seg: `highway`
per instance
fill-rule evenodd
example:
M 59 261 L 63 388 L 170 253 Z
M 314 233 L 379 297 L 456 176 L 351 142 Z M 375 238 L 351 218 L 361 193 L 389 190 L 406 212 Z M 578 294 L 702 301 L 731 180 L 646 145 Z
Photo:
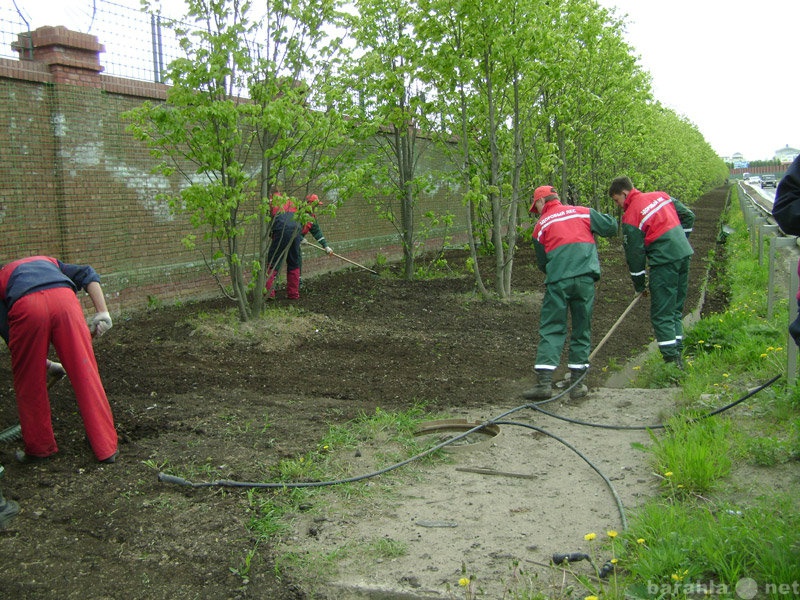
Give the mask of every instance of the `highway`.
M 772 206 L 774 202 L 776 192 L 776 188 L 768 188 L 764 189 L 759 186 L 752 186 L 748 184 L 739 182 L 740 184 L 751 198 L 764 210 L 771 214 Z

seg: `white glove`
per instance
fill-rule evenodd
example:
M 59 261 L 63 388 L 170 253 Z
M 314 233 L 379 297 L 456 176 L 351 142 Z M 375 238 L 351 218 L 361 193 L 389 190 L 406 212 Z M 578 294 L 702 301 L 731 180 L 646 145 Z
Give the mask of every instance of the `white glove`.
M 93 336 L 99 337 L 112 328 L 112 321 L 109 312 L 99 312 L 93 317 L 90 329 Z
M 48 390 L 57 382 L 66 376 L 66 372 L 61 363 L 47 360 L 47 374 L 46 383 Z
M 333 248 L 329 246 L 326 246 L 325 249 L 326 253 L 329 255 L 333 254 Z
M 61 363 L 53 361 L 47 361 L 47 373 L 48 377 L 55 378 L 60 378 L 67 374 Z

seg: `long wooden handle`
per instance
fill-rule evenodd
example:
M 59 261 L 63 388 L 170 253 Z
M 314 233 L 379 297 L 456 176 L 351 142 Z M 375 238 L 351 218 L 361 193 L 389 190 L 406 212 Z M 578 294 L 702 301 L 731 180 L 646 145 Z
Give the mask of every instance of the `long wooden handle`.
M 330 253 L 338 258 L 354 265 L 377 275 L 377 272 L 367 267 L 349 259 L 334 252 Z M 313 247 L 320 250 L 325 251 L 325 248 L 307 241 L 308 240 L 304 240 L 304 243 Z
M 590 364 L 594 357 L 608 339 L 614 332 L 628 314 L 636 305 L 645 292 L 638 293 L 629 305 L 619 318 L 609 330 L 591 353 L 589 357 Z

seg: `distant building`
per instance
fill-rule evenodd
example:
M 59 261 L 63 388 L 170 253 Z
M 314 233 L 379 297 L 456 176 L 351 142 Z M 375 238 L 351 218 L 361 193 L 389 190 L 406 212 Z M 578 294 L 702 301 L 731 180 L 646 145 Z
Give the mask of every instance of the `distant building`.
M 800 150 L 790 147 L 787 144 L 785 147 L 780 149 L 775 152 L 775 156 L 782 164 L 789 163 L 793 162 L 796 157 L 800 154 Z

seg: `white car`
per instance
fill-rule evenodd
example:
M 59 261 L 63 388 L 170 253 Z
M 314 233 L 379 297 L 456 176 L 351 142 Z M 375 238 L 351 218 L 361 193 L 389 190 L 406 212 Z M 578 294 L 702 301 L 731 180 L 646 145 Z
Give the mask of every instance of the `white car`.
M 754 176 L 750 176 L 747 181 L 748 184 L 754 186 L 760 186 L 762 182 L 762 180 L 760 176 L 756 175 Z

